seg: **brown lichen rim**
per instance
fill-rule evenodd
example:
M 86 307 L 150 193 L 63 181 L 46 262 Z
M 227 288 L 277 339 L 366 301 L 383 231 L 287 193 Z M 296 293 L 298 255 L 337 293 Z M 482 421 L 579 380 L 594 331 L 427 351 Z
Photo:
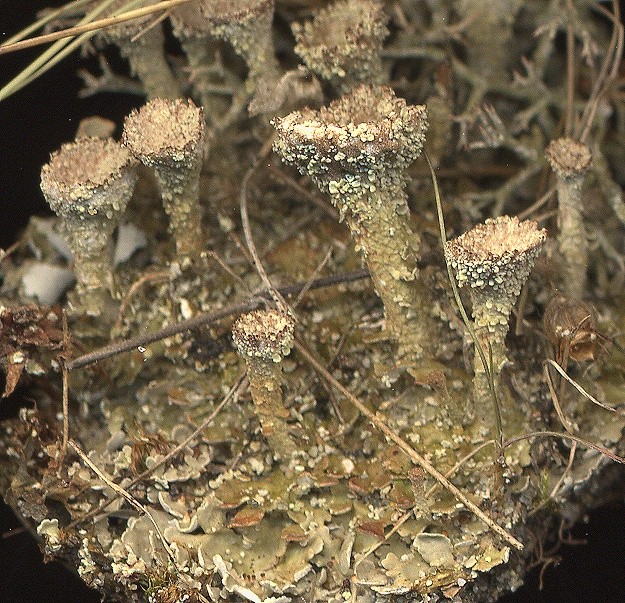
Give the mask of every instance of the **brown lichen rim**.
M 157 98 L 134 110 L 125 118 L 122 141 L 131 153 L 147 164 L 154 163 L 184 162 L 201 151 L 206 134 L 203 107 L 198 107 L 189 99 L 161 99 Z
M 281 311 L 274 309 L 264 310 L 260 309 L 241 315 L 234 323 L 232 329 L 233 343 L 241 355 L 253 357 L 269 358 L 286 355 L 293 344 L 294 321 L 289 315 Z
M 71 204 L 89 201 L 98 190 L 103 191 L 115 181 L 123 177 L 129 168 L 133 168 L 136 161 L 128 150 L 112 139 L 82 138 L 76 141 L 64 144 L 61 148 L 50 155 L 50 161 L 41 169 L 41 188 L 53 209 L 62 213 Z
M 497 218 L 489 218 L 482 224 L 478 224 L 468 231 L 447 243 L 447 252 L 452 260 L 460 264 L 476 266 L 485 263 L 499 263 L 504 264 L 513 259 L 535 251 L 540 248 L 547 238 L 547 230 L 538 228 L 538 223 L 531 220 L 520 221 L 516 216 L 501 216 Z
M 380 155 L 400 156 L 415 144 L 415 140 L 424 139 L 427 126 L 426 107 L 422 105 L 408 105 L 403 98 L 396 97 L 393 90 L 386 86 L 372 86 L 364 84 L 355 88 L 348 94 L 317 111 L 308 109 L 294 112 L 282 118 L 275 118 L 272 122 L 276 130 L 278 141 L 285 151 L 297 158 L 311 152 L 305 147 L 313 147 L 322 160 L 320 171 L 345 170 L 350 173 L 357 169 L 353 159 L 369 159 L 372 164 L 380 164 Z M 413 154 L 415 159 L 419 153 L 415 150 Z
M 446 243 L 446 252 L 454 266 L 467 272 L 485 276 L 498 273 L 505 274 L 512 266 L 532 259 L 542 246 L 546 239 L 547 234 L 545 229 L 539 229 L 536 222 L 529 220 L 520 222 L 517 216 L 501 216 L 477 225 L 462 235 Z
M 559 138 L 550 142 L 545 151 L 545 155 L 552 168 L 559 176 L 566 177 L 583 174 L 590 166 L 592 159 L 592 154 L 587 145 L 576 141 L 570 138 Z

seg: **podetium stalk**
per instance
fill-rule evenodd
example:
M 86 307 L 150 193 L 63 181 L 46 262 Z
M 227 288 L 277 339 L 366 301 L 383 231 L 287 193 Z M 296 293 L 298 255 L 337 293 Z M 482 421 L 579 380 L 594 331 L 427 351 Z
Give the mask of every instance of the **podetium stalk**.
M 569 138 L 561 138 L 552 141 L 548 146 L 545 154 L 552 168 L 556 174 L 558 202 L 558 219 L 559 227 L 558 244 L 564 265 L 562 287 L 567 297 L 572 300 L 581 301 L 585 293 L 587 276 L 589 247 L 583 216 L 582 188 L 586 173 L 592 161 L 591 151 L 586 145 Z
M 274 120 L 277 136 L 273 147 L 287 163 L 295 165 L 301 173 L 309 176 L 323 192 L 328 192 L 334 205 L 339 211 L 341 220 L 346 220 L 358 248 L 362 253 L 369 269 L 377 292 L 383 302 L 388 333 L 399 343 L 398 364 L 410 370 L 418 366 L 430 344 L 432 330 L 427 309 L 430 305 L 418 277 L 418 259 L 420 238 L 409 226 L 409 208 L 407 202 L 405 169 L 421 154 L 427 125 L 426 106 L 409 106 L 389 88 L 362 85 L 320 111 L 304 110 Z
M 274 54 L 272 26 L 276 0 L 198 0 L 198 6 L 200 11 L 209 24 L 210 29 L 213 35 L 230 43 L 238 55 L 244 58 L 249 71 L 246 86 L 247 93 L 253 94 L 260 82 L 274 82 L 279 79 L 278 64 Z
M 287 465 L 297 447 L 289 432 L 287 421 L 290 412 L 284 405 L 282 390 L 282 359 L 290 353 L 293 342 L 294 320 L 282 311 L 270 309 L 253 311 L 243 315 L 234 323 L 232 330 L 233 341 L 237 350 L 246 362 L 248 378 L 255 412 L 260 422 L 262 432 L 272 449 Z
M 176 243 L 176 250 L 179 257 L 197 257 L 205 249 L 201 223 L 202 215 L 199 199 L 199 181 L 205 152 L 206 130 L 202 109 L 197 107 L 190 101 L 179 99 L 174 100 L 156 99 L 127 115 L 124 125 L 123 143 L 144 165 L 153 168 L 159 186 L 164 207 L 170 221 L 170 228 Z
M 117 25 L 100 30 L 96 36 L 105 42 L 116 45 L 119 49 L 121 55 L 128 60 L 131 74 L 139 78 L 142 84 L 148 99 L 161 98 L 175 98 L 181 96 L 181 89 L 165 57 L 165 38 L 161 23 L 153 24 L 154 16 L 149 15 L 144 17 L 123 22 Z M 128 0 L 117 0 L 99 16 L 104 17 L 114 16 L 128 4 Z M 155 4 L 158 0 L 151 0 L 151 2 L 143 2 L 143 5 Z M 94 0 L 93 6 L 101 5 L 101 0 Z

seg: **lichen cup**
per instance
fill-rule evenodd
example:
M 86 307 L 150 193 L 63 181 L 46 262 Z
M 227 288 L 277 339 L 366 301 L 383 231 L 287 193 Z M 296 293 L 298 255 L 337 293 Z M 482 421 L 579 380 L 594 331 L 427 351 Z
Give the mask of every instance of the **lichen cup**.
M 405 169 L 421 154 L 427 126 L 426 107 L 421 105 L 409 106 L 389 88 L 362 85 L 319 111 L 305 110 L 295 112 L 273 121 L 277 134 L 273 149 L 289 164 L 295 165 L 301 173 L 309 176 L 322 191 L 328 193 L 342 220 L 346 221 L 371 274 L 376 291 L 383 301 L 388 333 L 399 343 L 398 364 L 410 369 L 415 367 L 431 347 L 432 328 L 427 295 L 418 279 L 419 235 L 410 228 Z
M 126 149 L 111 139 L 85 138 L 64 145 L 50 157 L 50 161 L 41 170 L 41 189 L 52 210 L 62 219 L 62 227 L 74 257 L 74 270 L 76 275 L 79 309 L 89 315 L 98 316 L 111 299 L 115 289 L 112 262 L 112 235 L 131 197 L 137 177 L 134 169 L 136 162 Z
M 501 369 L 507 360 L 505 339 L 509 328 L 509 318 L 514 304 L 546 239 L 546 230 L 538 228 L 536 222 L 527 220 L 522 222 L 516 217 L 502 216 L 494 219 L 488 219 L 457 238 L 448 242 L 446 246 L 446 254 L 455 272 L 459 287 L 468 287 L 472 304 L 473 326 L 478 342 L 487 361 L 492 357 L 490 372 L 497 388 Z M 488 417 L 492 416 L 493 404 L 485 366 L 477 349 L 474 354 L 474 390 L 473 394 L 476 419 L 482 423 L 488 423 Z

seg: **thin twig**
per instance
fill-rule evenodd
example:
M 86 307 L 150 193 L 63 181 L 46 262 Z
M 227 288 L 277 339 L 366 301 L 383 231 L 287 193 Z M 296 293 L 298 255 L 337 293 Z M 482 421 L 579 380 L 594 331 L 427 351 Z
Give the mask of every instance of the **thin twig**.
M 517 214 L 518 220 L 525 220 L 529 218 L 533 213 L 544 205 L 552 197 L 556 190 L 556 186 L 553 186 L 543 195 L 531 205 L 521 212 Z
M 315 269 L 311 276 L 306 284 L 300 292 L 292 305 L 293 309 L 297 308 L 310 289 L 310 287 L 314 281 L 318 276 L 324 268 L 327 263 L 331 258 L 333 250 L 331 246 L 324 257 Z
M 570 138 L 573 128 L 573 109 L 575 90 L 575 37 L 572 23 L 571 22 L 574 10 L 572 0 L 567 0 L 568 22 L 566 28 L 566 52 L 567 66 L 566 89 L 565 127 L 565 136 Z
M 192 318 L 172 324 L 152 333 L 144 334 L 109 344 L 95 351 L 76 358 L 67 364 L 68 372 L 151 343 L 188 331 L 211 324 L 229 316 L 251 311 L 261 306 L 263 302 L 261 297 L 255 297 L 235 304 L 229 305 L 219 310 L 200 314 Z M 357 271 L 341 273 L 317 279 L 310 285 L 309 290 L 332 286 L 361 280 L 369 277 L 369 273 L 365 268 Z M 307 285 L 306 281 L 295 284 L 277 288 L 278 292 L 284 296 L 296 295 Z
M 130 39 L 131 43 L 135 43 L 148 32 L 171 16 L 172 12 L 172 8 L 165 10 L 159 15 L 155 16 L 156 17 Z
M 0 263 L 2 262 L 12 254 L 20 247 L 21 243 L 21 241 L 17 241 L 14 243 L 5 250 L 4 249 L 0 249 Z
M 265 270 L 255 245 L 253 238 L 247 206 L 247 190 L 249 182 L 262 158 L 262 154 L 252 167 L 247 172 L 242 183 L 239 197 L 240 211 L 244 235 L 249 252 L 252 257 L 255 268 L 267 290 L 280 310 L 286 314 L 293 314 L 283 296 L 279 293 L 271 282 Z
M 524 548 L 523 544 L 488 516 L 457 487 L 453 484 L 422 456 L 418 453 L 402 438 L 398 435 L 388 426 L 384 417 L 381 413 L 372 411 L 338 381 L 332 375 L 325 367 L 307 348 L 300 340 L 296 338 L 295 347 L 298 351 L 325 380 L 341 393 L 354 406 L 379 430 L 388 438 L 400 447 L 412 460 L 446 489 L 461 503 L 507 542 L 520 551 Z
M 625 411 L 613 408 L 606 405 L 599 401 L 568 375 L 555 361 L 549 359 L 545 361 L 553 366 L 563 378 L 569 383 L 582 395 L 590 401 L 600 407 L 608 411 L 621 415 L 625 415 Z
M 504 442 L 504 448 L 522 440 L 531 439 L 538 437 L 549 437 L 567 439 L 580 444 L 585 447 L 590 448 L 621 464 L 625 464 L 625 458 L 619 456 L 614 453 L 605 447 L 594 443 L 572 434 L 552 431 L 536 431 L 514 437 Z
M 434 167 L 427 152 L 423 151 L 430 170 L 436 203 L 440 238 L 449 282 L 457 306 L 465 326 L 473 342 L 475 353 L 478 353 L 486 376 L 494 406 L 497 435 L 497 443 L 498 471 L 502 470 L 504 461 L 503 446 L 503 426 L 499 401 L 493 378 L 492 366 L 488 361 L 470 320 L 458 291 L 455 279 L 447 251 L 446 230 L 439 187 Z M 489 354 L 493 353 L 489 344 Z
M 70 340 L 66 310 L 62 310 L 63 346 L 62 369 L 62 402 L 63 424 L 62 444 L 59 459 L 59 472 L 64 461 L 69 440 L 69 373 L 67 367 L 67 362 L 70 356 Z
M 147 508 L 120 486 L 107 477 L 88 457 L 74 441 L 70 439 L 69 444 L 85 464 L 108 486 L 121 496 L 140 513 L 146 515 L 152 524 L 170 560 L 174 567 L 178 568 L 174 555 L 169 546 L 160 528 Z
M 208 251 L 207 253 L 218 265 L 225 272 L 234 280 L 240 285 L 245 286 L 243 279 L 239 275 L 214 251 Z
M 573 430 L 565 417 L 551 378 L 547 364 L 544 364 L 544 369 L 548 386 L 554 407 L 562 425 L 569 434 L 573 434 Z M 577 442 L 574 442 L 569 452 L 569 458 L 565 469 L 550 493 L 549 499 L 554 499 L 558 492 L 566 477 L 570 472 L 572 468 L 577 448 Z
M 139 278 L 131 285 L 120 306 L 116 320 L 112 329 L 112 332 L 116 332 L 121 328 L 124 314 L 132 298 L 141 287 L 141 286 L 147 282 L 159 282 L 167 280 L 169 277 L 169 271 L 161 271 L 145 274 Z
M 578 443 L 574 441 L 569 452 L 569 456 L 567 464 L 562 474 L 553 488 L 549 496 L 550 499 L 554 499 L 559 491 L 567 476 L 570 472 L 572 468 L 578 444 Z
M 86 32 L 72 39 L 60 39 L 55 42 L 8 83 L 0 89 L 0 100 L 4 100 L 39 77 L 88 40 L 96 33 L 92 31 Z M 116 0 L 103 0 L 90 11 L 85 16 L 80 22 L 80 25 L 90 23 Z M 135 0 L 133 4 L 140 0 Z
M 573 430 L 569 423 L 565 417 L 555 390 L 555 388 L 550 375 L 547 364 L 544 365 L 544 370 L 548 387 L 556 413 L 562 425 L 568 433 L 573 433 Z
M 399 529 L 413 514 L 415 507 L 413 506 L 407 511 L 394 524 L 390 531 L 384 535 L 383 540 L 379 541 L 374 544 L 364 553 L 360 556 L 354 565 L 354 571 L 360 563 L 381 546 L 395 533 L 399 530 Z M 487 446 L 496 444 L 495 440 L 487 440 L 479 445 L 473 450 L 462 458 L 448 471 L 444 474 L 447 479 L 451 478 L 463 464 L 464 464 L 480 451 Z M 440 485 L 437 481 L 425 494 L 424 497 L 426 500 L 433 495 Z
M 620 22 L 620 9 L 619 0 L 612 0 L 612 14 L 599 5 L 595 5 L 595 9 L 598 10 L 613 22 L 613 30 L 608 50 L 602 64 L 600 72 L 594 84 L 589 100 L 585 105 L 579 125 L 579 141 L 584 143 L 589 135 L 600 100 L 607 89 L 618 75 L 623 51 L 623 39 L 624 33 L 623 26 Z
M 46 13 L 44 16 L 31 23 L 25 28 L 21 30 L 16 34 L 5 40 L 0 45 L 1 48 L 22 40 L 31 34 L 47 25 L 49 23 L 59 18 L 65 13 L 70 11 L 74 12 L 93 1 L 91 0 L 75 0 L 56 9 Z
M 280 179 L 288 186 L 297 192 L 327 214 L 331 218 L 339 222 L 339 213 L 329 204 L 319 197 L 311 193 L 292 178 L 272 165 L 267 166 L 267 168 L 272 174 Z

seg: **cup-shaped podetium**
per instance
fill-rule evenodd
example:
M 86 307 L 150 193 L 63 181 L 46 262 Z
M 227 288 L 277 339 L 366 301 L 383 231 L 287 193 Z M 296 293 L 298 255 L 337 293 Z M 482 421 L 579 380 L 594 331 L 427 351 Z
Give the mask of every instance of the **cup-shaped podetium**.
M 165 54 L 165 37 L 161 23 L 154 24 L 154 15 L 149 15 L 122 22 L 114 26 L 101 29 L 96 34 L 96 38 L 106 43 L 112 44 L 118 47 L 121 55 L 128 60 L 131 74 L 139 79 L 148 99 L 159 98 L 175 98 L 181 96 L 181 89 L 167 61 Z M 98 17 L 103 18 L 115 16 L 130 9 L 128 0 L 114 0 L 102 12 L 100 8 L 103 4 L 102 0 L 93 0 L 86 10 L 100 10 Z M 156 4 L 158 0 L 143 1 L 142 5 Z
M 585 292 L 588 266 L 589 244 L 583 217 L 583 207 L 582 188 L 587 171 L 591 165 L 592 155 L 588 146 L 569 138 L 561 138 L 552 141 L 548 146 L 545 153 L 548 161 L 556 174 L 558 203 L 558 222 L 559 226 L 558 245 L 563 263 L 563 272 L 562 289 L 570 300 L 581 301 Z
M 232 327 L 232 336 L 235 347 L 246 363 L 249 383 L 255 411 L 260 423 L 262 432 L 274 453 L 288 462 L 296 448 L 288 429 L 287 419 L 290 413 L 284 404 L 282 389 L 282 359 L 290 353 L 293 343 L 294 321 L 288 314 L 279 310 L 269 309 L 253 311 L 240 316 Z
M 431 318 L 426 309 L 430 307 L 421 283 L 417 280 L 420 237 L 409 227 L 409 208 L 407 202 L 405 169 L 421 154 L 427 123 L 425 106 L 409 106 L 389 88 L 361 85 L 320 111 L 305 110 L 294 112 L 273 122 L 277 132 L 274 149 L 289 164 L 295 165 L 301 173 L 309 176 L 323 192 L 328 192 L 342 219 L 346 220 L 358 248 L 364 256 L 377 292 L 384 304 L 387 331 L 399 342 L 398 364 L 409 369 L 419 364 L 432 338 Z
M 120 219 L 132 194 L 137 177 L 135 171 L 136 161 L 126 149 L 112 139 L 82 138 L 74 142 L 66 144 L 51 155 L 49 163 L 43 166 L 41 173 L 41 188 L 50 208 L 62 219 L 62 227 L 74 257 L 74 269 L 77 279 L 77 291 L 81 310 L 90 315 L 99 316 L 114 290 L 112 259 L 112 234 Z
M 213 125 L 217 115 L 224 113 L 227 108 L 226 98 L 221 94 L 216 94 L 215 90 L 224 85 L 224 76 L 217 67 L 220 42 L 213 34 L 213 26 L 211 21 L 205 17 L 201 10 L 200 1 L 196 1 L 183 4 L 172 9 L 170 17 L 173 33 L 179 42 L 186 58 L 190 82 L 193 88 L 194 94 L 203 108 L 205 118 L 209 124 Z
M 202 109 L 195 106 L 192 101 L 180 99 L 171 100 L 156 99 L 133 111 L 126 117 L 122 139 L 125 146 L 145 165 L 153 169 L 159 186 L 164 207 L 170 222 L 170 228 L 175 240 L 178 257 L 197 257 L 204 248 L 204 239 L 201 226 L 202 214 L 199 199 L 200 176 L 205 152 L 206 130 Z
M 457 238 L 448 242 L 446 246 L 446 255 L 455 272 L 459 287 L 468 286 L 470 295 L 476 336 L 487 360 L 492 352 L 492 376 L 497 383 L 501 367 L 507 359 L 505 340 L 509 326 L 509 318 L 514 304 L 546 239 L 546 230 L 538 228 L 536 222 L 528 221 L 520 222 L 517 217 L 502 216 L 478 225 Z M 474 399 L 477 416 L 489 416 L 493 412 L 485 368 L 477 351 L 474 358 Z
M 275 7 L 275 0 L 199 0 L 200 11 L 210 23 L 213 35 L 230 43 L 234 49 L 246 62 L 249 72 L 246 86 L 249 92 L 253 92 L 260 80 L 267 79 L 277 80 L 278 67 L 274 52 L 272 33 L 272 26 Z
M 340 0 L 318 11 L 313 20 L 304 24 L 294 23 L 292 27 L 296 42 L 295 51 L 302 59 L 309 69 L 344 92 L 361 83 L 382 84 L 384 77 L 382 68 L 381 53 L 383 42 L 389 32 L 386 26 L 388 19 L 379 0 Z

